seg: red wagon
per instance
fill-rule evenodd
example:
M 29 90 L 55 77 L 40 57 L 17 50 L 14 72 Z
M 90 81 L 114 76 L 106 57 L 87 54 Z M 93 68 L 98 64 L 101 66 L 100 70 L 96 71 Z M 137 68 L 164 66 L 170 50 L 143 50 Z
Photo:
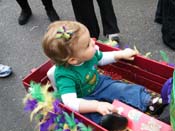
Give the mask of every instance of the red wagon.
M 167 65 L 161 63 L 154 60 L 148 59 L 142 56 L 136 56 L 135 60 L 133 61 L 119 61 L 116 63 L 101 67 L 98 68 L 102 69 L 105 72 L 113 77 L 117 77 L 134 83 L 142 85 L 151 90 L 155 92 L 160 93 L 162 86 L 167 79 L 173 76 L 173 68 Z M 30 85 L 30 81 L 34 81 L 39 83 L 46 84 L 49 80 L 47 77 L 47 73 L 49 69 L 53 66 L 52 62 L 49 60 L 34 70 L 23 79 L 23 84 L 27 90 Z M 73 112 L 77 118 L 82 120 L 85 124 L 92 126 L 95 131 L 106 131 L 105 129 L 78 113 L 73 111 L 67 107 L 62 104 L 59 105 L 66 110 L 69 113 Z M 119 50 L 118 48 L 114 48 L 98 42 L 95 43 L 100 47 L 101 52 L 102 51 L 110 51 Z M 171 129 L 170 125 L 167 124 L 162 122 L 159 122 L 161 125 L 160 131 L 164 131 L 166 128 L 166 131 L 170 131 Z M 125 104 L 118 102 L 119 106 L 124 105 L 127 109 L 132 108 L 127 105 L 125 106 Z M 140 131 L 140 129 L 135 129 L 132 123 L 132 125 L 131 130 L 137 131 L 136 130 Z M 143 113 L 146 119 L 150 118 L 151 120 L 151 117 Z M 113 104 L 117 106 L 117 102 L 115 100 Z

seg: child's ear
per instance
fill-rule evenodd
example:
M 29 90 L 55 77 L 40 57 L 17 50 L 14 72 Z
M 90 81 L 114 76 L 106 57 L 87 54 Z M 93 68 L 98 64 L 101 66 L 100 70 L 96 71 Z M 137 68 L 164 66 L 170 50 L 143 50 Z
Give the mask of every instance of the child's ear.
M 71 65 L 75 65 L 78 64 L 78 59 L 72 57 L 68 59 L 68 63 Z

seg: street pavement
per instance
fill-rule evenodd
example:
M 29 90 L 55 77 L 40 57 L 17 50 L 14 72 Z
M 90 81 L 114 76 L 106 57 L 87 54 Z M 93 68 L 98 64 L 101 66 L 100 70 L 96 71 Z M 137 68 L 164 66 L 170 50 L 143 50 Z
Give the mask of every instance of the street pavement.
M 34 122 L 30 122 L 29 115 L 28 113 L 24 113 L 23 108 L 22 100 L 25 96 L 26 92 L 22 83 L 22 79 L 29 73 L 31 69 L 37 67 L 46 61 L 47 59 L 43 53 L 41 46 L 41 40 L 45 31 L 50 23 L 40 0 L 29 0 L 33 12 L 33 16 L 27 24 L 23 26 L 19 26 L 17 22 L 18 17 L 20 13 L 20 9 L 15 0 L 0 0 L 0 63 L 10 65 L 13 69 L 13 73 L 9 78 L 0 79 L 0 131 L 32 131 L 36 128 Z M 113 3 L 116 14 L 118 20 L 118 24 L 121 32 L 121 40 L 122 46 L 128 45 L 129 47 L 133 48 L 134 44 L 140 52 L 143 55 L 150 51 L 152 55 L 150 58 L 159 61 L 163 59 L 158 51 L 162 50 L 168 55 L 171 63 L 175 63 L 175 52 L 163 44 L 161 36 L 161 25 L 154 23 L 154 17 L 156 8 L 157 0 L 113 0 Z M 74 14 L 72 8 L 70 0 L 53 0 L 56 9 L 62 20 L 75 20 Z M 100 26 L 102 32 L 100 15 L 98 6 L 95 1 L 95 8 L 99 22 Z M 100 39 L 104 39 L 104 38 L 101 32 Z

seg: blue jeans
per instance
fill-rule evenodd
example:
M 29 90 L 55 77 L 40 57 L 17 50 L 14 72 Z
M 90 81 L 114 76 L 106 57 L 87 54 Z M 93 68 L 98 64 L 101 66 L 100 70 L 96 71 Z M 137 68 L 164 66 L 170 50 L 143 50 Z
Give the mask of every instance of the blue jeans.
M 84 97 L 84 99 L 91 100 L 95 100 L 104 101 L 112 103 L 114 99 L 117 99 L 121 101 L 134 107 L 140 109 L 138 110 L 144 111 L 146 110 L 148 105 L 151 98 L 150 94 L 148 93 L 144 87 L 139 85 L 133 84 L 129 84 L 119 81 L 113 80 L 109 77 L 102 75 L 99 76 L 99 81 L 94 91 L 91 95 Z M 83 115 L 87 116 L 86 117 L 97 123 L 99 123 L 102 116 L 98 113 L 88 113 Z

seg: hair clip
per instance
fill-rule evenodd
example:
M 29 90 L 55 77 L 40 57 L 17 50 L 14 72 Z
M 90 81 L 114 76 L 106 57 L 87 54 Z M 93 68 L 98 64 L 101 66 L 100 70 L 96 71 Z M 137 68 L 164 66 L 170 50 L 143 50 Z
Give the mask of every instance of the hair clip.
M 71 30 L 66 30 L 65 26 L 61 26 L 63 27 L 60 27 L 57 31 L 56 37 L 57 39 L 64 38 L 67 40 L 69 40 L 70 39 L 72 34 L 73 34 L 73 31 Z

